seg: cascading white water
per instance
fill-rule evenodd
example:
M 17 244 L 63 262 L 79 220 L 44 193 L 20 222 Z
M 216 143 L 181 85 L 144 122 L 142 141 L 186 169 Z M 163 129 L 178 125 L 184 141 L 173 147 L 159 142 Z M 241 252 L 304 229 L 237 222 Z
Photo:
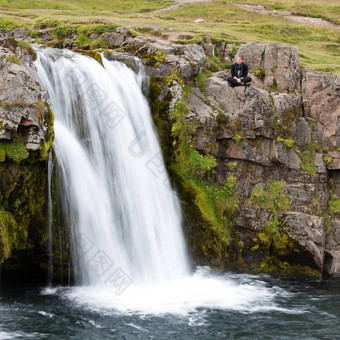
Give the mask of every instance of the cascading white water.
M 61 176 L 61 182 L 63 195 L 62 199 L 67 221 L 71 228 L 74 249 L 73 260 L 80 284 L 96 285 L 105 282 L 117 269 L 135 282 L 146 283 L 171 280 L 187 275 L 189 270 L 181 228 L 181 216 L 176 196 L 170 185 L 161 154 L 159 143 L 153 126 L 147 101 L 141 91 L 143 68 L 136 74 L 124 64 L 117 61 L 109 61 L 103 58 L 103 66 L 93 59 L 70 51 L 43 50 L 39 52 L 36 64 L 40 78 L 47 88 L 55 117 L 55 141 L 53 146 Z
M 171 313 L 178 314 L 190 314 L 198 308 L 234 309 L 243 311 L 268 310 L 278 310 L 272 301 L 279 292 L 275 289 L 268 289 L 262 281 L 252 282 L 251 278 L 237 279 L 227 274 L 218 276 L 206 268 L 198 268 L 194 275 L 190 274 L 181 227 L 181 215 L 176 196 L 171 187 L 163 161 L 159 144 L 153 126 L 147 102 L 142 93 L 143 67 L 136 74 L 122 63 L 103 59 L 103 66 L 93 59 L 69 51 L 45 50 L 39 52 L 36 64 L 40 78 L 47 87 L 55 116 L 55 141 L 53 147 L 56 156 L 61 188 L 59 193 L 65 215 L 65 220 L 69 224 L 73 241 L 73 262 L 79 285 L 72 288 L 47 288 L 42 294 L 59 294 L 96 310 L 113 309 L 124 313 L 137 312 L 157 314 Z

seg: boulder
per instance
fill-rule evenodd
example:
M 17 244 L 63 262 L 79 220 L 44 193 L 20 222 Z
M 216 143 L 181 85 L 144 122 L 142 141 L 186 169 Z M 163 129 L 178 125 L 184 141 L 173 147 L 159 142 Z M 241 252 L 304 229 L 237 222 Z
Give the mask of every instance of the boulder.
M 240 120 L 242 128 L 247 136 L 250 138 L 255 138 L 255 136 L 264 136 L 269 138 L 273 138 L 273 131 L 271 127 L 275 112 L 268 92 L 251 86 L 250 88 L 242 87 L 237 87 L 233 88 L 229 87 L 226 81 L 217 77 L 211 77 L 207 80 L 205 93 L 209 99 L 213 98 L 218 102 L 222 103 L 225 108 L 223 111 L 228 116 L 230 120 Z
M 325 239 L 324 228 L 324 220 L 321 216 L 311 215 L 295 212 L 287 212 L 281 215 L 282 231 L 285 232 L 304 249 L 309 253 L 313 260 L 315 265 L 319 270 L 323 270 L 324 252 Z
M 101 36 L 104 39 L 108 42 L 109 48 L 116 48 L 118 47 L 124 42 L 125 38 L 124 34 L 119 33 L 115 32 L 110 32 L 108 33 L 102 33 Z
M 63 48 L 67 49 L 74 50 L 79 48 L 78 44 L 72 39 L 66 38 L 63 43 Z
M 233 44 L 229 44 L 225 42 L 221 42 L 220 46 L 220 50 L 223 58 L 225 59 L 227 58 L 230 62 L 231 60 L 231 59 L 230 55 L 233 49 Z
M 10 140 L 20 132 L 22 139 L 26 140 L 25 145 L 27 149 L 35 151 L 41 149 L 47 132 L 48 126 L 47 120 L 48 116 L 52 114 L 47 104 L 48 95 L 42 84 L 39 80 L 32 65 L 33 61 L 32 56 L 23 51 L 20 47 L 16 48 L 13 53 L 13 48 L 8 48 L 5 41 L 2 45 L 0 42 L 0 83 L 3 84 L 0 93 L 0 120 L 2 128 L 0 138 Z
M 331 228 L 327 231 L 326 238 L 326 244 L 325 249 L 326 247 L 325 261 L 324 272 L 327 276 L 340 277 L 340 220 L 336 219 L 332 220 Z
M 118 27 L 114 32 L 102 33 L 101 36 L 103 39 L 107 40 L 108 44 L 109 44 L 109 48 L 116 48 L 122 45 L 128 36 L 130 35 L 129 30 L 130 26 L 126 27 Z
M 265 85 L 268 89 L 275 85 L 277 86 L 279 92 L 291 93 L 296 91 L 301 92 L 300 83 L 301 73 L 299 63 L 298 51 L 297 47 L 283 45 L 281 44 L 268 44 L 265 49 L 263 66 L 265 71 Z
M 27 39 L 27 28 L 18 28 L 13 31 L 10 32 L 9 36 L 14 39 L 18 41 L 21 41 Z
M 265 50 L 265 46 L 266 45 L 253 42 L 245 44 L 243 44 L 238 51 L 235 57 L 235 59 L 238 55 L 242 54 L 244 57 L 244 62 L 248 65 L 249 69 L 249 71 L 252 71 L 263 65 L 264 55 Z
M 267 89 L 271 88 L 272 89 L 277 88 L 278 92 L 292 93 L 301 92 L 300 80 L 301 76 L 301 72 L 299 64 L 298 51 L 296 47 L 292 46 L 288 46 L 281 44 L 271 44 L 265 45 L 253 42 L 242 45 L 238 51 L 236 57 L 241 54 L 244 56 L 244 61 L 248 66 L 250 72 L 258 71 L 261 67 L 264 72 L 264 84 Z
M 215 48 L 213 44 L 209 43 L 204 43 L 203 46 L 203 48 L 207 56 L 213 56 L 211 57 L 215 56 Z
M 6 39 L 8 38 L 8 34 L 6 30 L 2 28 L 0 30 L 0 39 Z
M 322 131 L 322 138 L 321 142 L 322 146 L 333 147 L 340 145 L 340 119 L 340 77 L 329 73 L 318 72 L 318 71 L 308 69 L 304 69 L 302 73 L 302 89 L 303 103 L 306 117 L 310 118 L 320 124 L 318 128 Z
M 193 119 L 197 122 L 195 123 L 201 124 L 208 123 L 210 119 L 215 117 L 218 113 L 217 111 L 212 109 L 212 107 L 206 104 L 203 100 L 202 96 L 198 96 L 194 93 L 190 93 L 188 99 L 188 105 L 190 106 L 191 110 L 190 114 L 186 116 L 186 119 Z M 196 121 L 199 120 L 199 123 Z
M 164 60 L 164 64 L 165 63 L 168 65 L 173 69 L 182 77 L 186 80 L 191 80 L 199 71 L 199 67 L 191 62 L 189 58 L 185 57 L 181 57 L 173 54 L 169 54 Z

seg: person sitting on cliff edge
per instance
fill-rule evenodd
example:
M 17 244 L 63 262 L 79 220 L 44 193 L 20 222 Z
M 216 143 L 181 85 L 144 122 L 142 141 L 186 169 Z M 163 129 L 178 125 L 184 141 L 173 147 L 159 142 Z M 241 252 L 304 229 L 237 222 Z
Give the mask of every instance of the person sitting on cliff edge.
M 250 86 L 251 78 L 252 77 L 248 77 L 248 65 L 243 62 L 244 56 L 241 54 L 237 56 L 236 63 L 234 63 L 231 67 L 231 72 L 232 76 L 227 78 L 228 84 L 228 85 L 232 87 L 237 86 Z

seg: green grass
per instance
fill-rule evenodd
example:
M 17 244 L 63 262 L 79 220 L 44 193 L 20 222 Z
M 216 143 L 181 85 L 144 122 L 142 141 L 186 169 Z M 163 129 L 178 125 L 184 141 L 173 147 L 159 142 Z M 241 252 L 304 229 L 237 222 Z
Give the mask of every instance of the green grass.
M 9 55 L 11 56 L 7 56 L 6 61 L 12 63 L 19 65 L 21 65 L 21 63 L 17 56 L 13 55 Z
M 113 1 L 107 0 L 45 0 L 0 0 L 0 7 L 16 9 L 39 9 L 62 10 L 87 10 L 106 11 L 147 12 L 164 7 L 173 3 L 173 1 L 143 0 L 144 1 L 126 0 L 117 0 Z
M 283 10 L 288 11 L 295 15 L 299 15 L 312 17 L 317 18 L 321 18 L 328 21 L 332 23 L 340 24 L 340 5 L 338 0 L 301 0 L 297 1 L 289 0 L 230 0 L 227 2 L 236 3 L 240 3 L 252 5 L 260 5 L 264 6 L 268 10 Z
M 237 7 L 232 3 L 262 4 L 268 9 L 280 9 L 315 17 L 321 16 L 332 22 L 340 22 L 340 5 L 338 0 L 322 0 L 318 1 L 306 0 L 215 0 L 211 3 L 186 4 L 175 10 L 157 14 L 151 10 L 165 7 L 174 1 L 136 0 L 121 1 L 96 0 L 92 1 L 84 0 L 79 1 L 51 0 L 0 0 L 0 28 L 12 30 L 18 27 L 26 27 L 33 30 L 53 26 L 55 39 L 63 39 L 71 32 L 84 33 L 77 39 L 82 47 L 102 45 L 102 40 L 91 44 L 88 39 L 91 33 L 100 33 L 111 31 L 118 26 L 129 25 L 141 27 L 141 31 L 146 32 L 150 25 L 158 26 L 180 32 L 189 32 L 194 38 L 186 42 L 201 42 L 205 35 L 209 35 L 215 43 L 222 41 L 236 44 L 254 41 L 262 43 L 277 42 L 297 45 L 300 53 L 300 62 L 302 66 L 335 73 L 340 75 L 340 32 L 331 28 L 323 28 L 297 24 L 286 18 L 280 16 L 262 15 L 253 12 L 249 12 Z M 212 58 L 209 63 L 213 69 L 222 68 L 218 61 Z M 193 23 L 196 18 L 205 18 L 205 23 Z M 155 33 L 149 30 L 148 34 Z

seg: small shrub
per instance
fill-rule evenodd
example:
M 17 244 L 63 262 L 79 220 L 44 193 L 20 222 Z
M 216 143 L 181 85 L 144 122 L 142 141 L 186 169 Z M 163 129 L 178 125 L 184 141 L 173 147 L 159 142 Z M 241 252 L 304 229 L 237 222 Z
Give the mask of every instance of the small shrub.
M 91 41 L 90 44 L 90 48 L 93 49 L 104 49 L 108 48 L 108 41 L 101 37 L 98 37 L 98 38 Z
M 243 138 L 238 134 L 236 134 L 231 138 L 236 141 L 239 141 Z
M 222 63 L 219 57 L 215 56 L 216 57 L 208 56 L 207 58 L 208 66 L 208 70 L 212 72 L 218 72 L 223 70 L 226 69 L 226 65 Z
M 323 159 L 327 166 L 328 167 L 330 167 L 332 164 L 333 158 L 330 156 L 324 156 Z
M 302 163 L 301 170 L 306 172 L 310 174 L 311 176 L 315 177 L 316 175 L 316 168 L 314 164 L 314 153 L 312 152 L 307 150 L 300 154 L 300 156 Z
M 6 61 L 11 63 L 16 64 L 21 66 L 21 63 L 17 56 L 13 55 L 8 56 L 6 57 Z
M 330 190 L 330 198 L 328 202 L 328 212 L 332 214 L 339 214 L 340 212 L 340 200 L 337 196 L 337 195 L 332 192 L 332 190 Z
M 61 24 L 61 22 L 57 20 L 54 20 L 42 18 L 37 18 L 34 22 L 33 26 L 38 29 L 43 29 L 47 28 L 56 27 Z
M 91 39 L 86 35 L 87 34 L 81 33 L 77 36 L 76 43 L 78 44 L 79 48 L 85 49 L 89 47 L 91 42 Z
M 4 149 L 0 149 L 0 162 L 4 162 L 5 161 L 6 151 Z
M 196 76 L 195 80 L 197 84 L 197 87 L 202 91 L 200 92 L 204 92 L 206 87 L 206 82 L 207 78 L 206 74 L 200 71 Z
M 284 142 L 284 144 L 287 148 L 291 148 L 296 149 L 296 142 L 292 139 L 284 139 L 283 144 Z
M 18 46 L 27 50 L 27 51 L 33 58 L 33 60 L 36 60 L 37 58 L 37 54 L 33 47 L 27 42 L 25 41 L 18 41 L 17 43 L 17 47 Z
M 28 151 L 22 143 L 1 143 L 0 146 L 0 153 L 1 157 L 4 161 L 5 156 L 17 163 L 19 163 L 23 160 L 27 159 L 29 155 Z
M 67 26 L 63 24 L 62 24 L 58 26 L 52 31 L 56 34 L 56 35 L 59 40 L 63 40 L 68 36 L 74 32 L 74 27 Z
M 258 68 L 253 71 L 253 74 L 257 77 L 261 79 L 264 79 L 265 75 L 265 70 L 263 66 L 259 66 Z
M 221 123 L 225 123 L 227 121 L 227 117 L 224 113 L 223 114 L 220 110 L 216 117 L 217 122 Z
M 165 50 L 158 50 L 157 52 L 156 50 L 155 56 L 155 60 L 160 61 L 158 62 L 163 62 L 167 55 L 164 51 Z

